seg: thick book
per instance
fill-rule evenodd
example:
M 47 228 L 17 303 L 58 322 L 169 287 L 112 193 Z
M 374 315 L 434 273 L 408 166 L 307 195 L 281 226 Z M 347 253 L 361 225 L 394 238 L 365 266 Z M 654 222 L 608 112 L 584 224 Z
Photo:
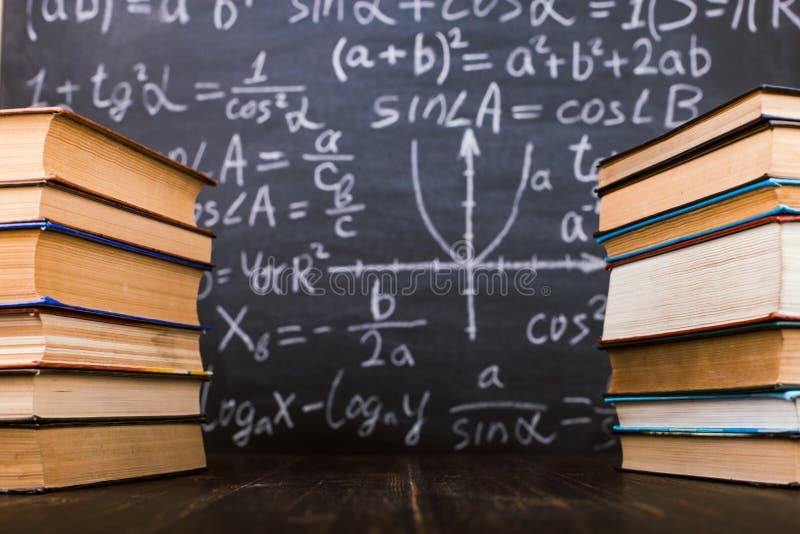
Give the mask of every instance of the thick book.
M 635 147 L 609 157 L 603 160 L 598 173 L 598 184 L 600 188 L 607 188 L 637 173 L 660 164 L 668 163 L 681 154 L 709 143 L 727 134 L 738 131 L 765 118 L 777 118 L 800 119 L 800 90 L 786 87 L 762 85 L 658 137 Z
M 26 422 L 60 420 L 108 420 L 190 417 L 200 417 L 198 402 L 200 387 L 208 377 L 200 374 L 136 373 L 106 372 L 93 370 L 57 369 L 13 369 L 0 370 L 0 422 Z
M 767 321 L 653 339 L 603 344 L 599 347 L 608 352 L 612 369 L 609 395 L 629 395 L 663 393 L 707 392 L 719 390 L 778 390 L 800 386 L 800 321 Z
M 774 485 L 800 485 L 800 440 L 796 434 L 739 433 L 735 434 L 693 433 L 619 432 L 623 455 L 622 468 L 628 470 Z
M 667 243 L 633 251 L 622 255 L 605 258 L 607 269 L 611 270 L 627 263 L 635 262 L 645 258 L 667 253 L 674 250 L 705 242 L 760 226 L 771 224 L 800 223 L 800 210 L 783 206 L 780 206 L 773 211 L 727 225 L 696 234 L 691 234 Z
M 607 306 L 602 338 L 605 343 L 634 339 L 652 338 L 700 329 L 710 329 L 741 322 L 800 317 L 800 223 L 776 221 L 734 233 L 614 267 L 611 272 Z
M 108 198 L 162 215 L 189 225 L 194 225 L 194 203 L 203 186 L 217 184 L 213 179 L 71 111 L 60 108 L 27 108 L 0 111 L 0 159 L 4 163 L 0 168 L 0 182 L 14 182 L 25 179 L 41 179 L 53 177 Z
M 209 264 L 194 262 L 121 243 L 71 228 L 45 222 L 0 224 L 0 249 L 4 250 L 0 257 L 0 306 L 16 306 L 33 305 L 51 300 L 78 308 L 102 310 L 119 314 L 187 325 L 197 325 L 197 296 L 203 270 L 212 268 Z
M 790 179 L 800 179 L 800 159 L 797 155 L 800 144 L 800 120 L 765 119 L 732 137 L 723 137 L 700 153 L 688 153 L 668 167 L 659 167 L 645 173 L 617 183 L 610 188 L 597 190 L 601 200 L 599 231 L 605 232 L 681 207 L 711 196 L 729 191 L 768 176 Z
M 110 239 L 198 262 L 210 262 L 213 233 L 208 230 L 167 218 L 160 215 L 117 202 L 68 185 L 57 179 L 0 183 L 0 224 L 37 221 L 47 221 Z
M 605 401 L 615 406 L 619 422 L 615 430 L 629 431 L 708 433 L 800 433 L 800 389 L 777 392 L 752 392 L 657 396 L 653 395 L 623 396 L 607 395 Z
M 605 247 L 607 254 L 606 260 L 610 263 L 675 246 L 688 241 L 696 241 L 705 237 L 715 237 L 724 232 L 732 233 L 739 226 L 770 217 L 793 215 L 800 215 L 800 180 L 788 180 L 771 177 L 669 212 L 610 232 L 598 232 L 595 236 L 598 242 Z
M 7 424 L 0 427 L 0 491 L 31 492 L 186 472 L 205 468 L 206 463 L 200 422 L 179 420 L 115 423 L 94 423 L 88 422 L 29 424 Z
M 139 320 L 123 319 L 109 314 L 89 313 L 51 304 L 32 308 L 0 308 L 0 368 L 77 368 L 191 374 L 203 374 L 199 338 L 203 331 L 199 328 L 185 328 Z

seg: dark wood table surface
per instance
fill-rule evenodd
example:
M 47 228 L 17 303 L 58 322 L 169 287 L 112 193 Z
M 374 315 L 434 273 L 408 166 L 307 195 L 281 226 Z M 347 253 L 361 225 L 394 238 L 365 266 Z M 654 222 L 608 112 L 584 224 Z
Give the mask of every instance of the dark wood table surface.
M 528 532 L 694 532 L 785 531 L 800 524 L 800 490 L 774 488 L 620 472 L 614 469 L 619 459 L 613 456 L 590 457 L 555 457 L 506 453 L 462 455 L 318 455 L 210 456 L 208 471 L 185 476 L 55 492 L 39 495 L 0 495 L 0 532 L 263 532 L 481 532 L 485 533 Z

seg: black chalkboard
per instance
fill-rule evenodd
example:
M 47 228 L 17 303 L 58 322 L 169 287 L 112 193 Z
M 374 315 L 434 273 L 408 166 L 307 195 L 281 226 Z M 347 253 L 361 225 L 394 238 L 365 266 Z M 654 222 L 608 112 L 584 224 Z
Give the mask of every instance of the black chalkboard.
M 616 445 L 610 429 L 615 417 L 601 399 L 609 373 L 606 356 L 594 348 L 603 317 L 607 281 L 600 248 L 591 241 L 597 218 L 594 166 L 597 159 L 642 142 L 761 83 L 800 86 L 800 3 L 782 0 L 589 0 L 287 0 L 270 2 L 153 0 L 33 1 L 5 4 L 3 27 L 1 106 L 65 105 L 221 180 L 218 188 L 203 193 L 197 207 L 197 222 L 214 230 L 216 272 L 204 280 L 199 305 L 203 321 L 214 328 L 203 340 L 204 360 L 216 376 L 201 398 L 208 417 L 206 440 L 212 450 L 524 448 L 544 452 L 608 450 Z

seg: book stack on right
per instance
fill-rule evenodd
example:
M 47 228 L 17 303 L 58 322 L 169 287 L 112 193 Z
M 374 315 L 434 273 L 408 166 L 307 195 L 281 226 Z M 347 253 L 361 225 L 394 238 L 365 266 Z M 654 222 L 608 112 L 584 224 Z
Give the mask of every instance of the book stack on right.
M 600 228 L 596 238 L 606 248 L 611 280 L 601 347 L 609 352 L 613 374 L 606 400 L 617 407 L 624 469 L 779 485 L 800 485 L 800 167 L 800 91 L 764 85 L 656 139 L 602 161 L 599 172 Z

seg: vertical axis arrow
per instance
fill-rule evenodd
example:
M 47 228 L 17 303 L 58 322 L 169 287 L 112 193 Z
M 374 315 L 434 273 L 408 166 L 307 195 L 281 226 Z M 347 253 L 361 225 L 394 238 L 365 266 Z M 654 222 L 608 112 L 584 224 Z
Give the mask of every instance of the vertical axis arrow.
M 465 163 L 465 170 L 463 174 L 466 180 L 466 198 L 462 205 L 465 210 L 465 230 L 463 235 L 466 245 L 466 254 L 464 260 L 466 288 L 464 292 L 467 297 L 467 303 L 468 323 L 465 329 L 470 341 L 475 341 L 477 332 L 474 301 L 476 292 L 474 282 L 475 250 L 474 241 L 473 215 L 476 204 L 474 197 L 474 184 L 475 172 L 474 161 L 476 157 L 482 155 L 472 128 L 467 128 L 464 133 L 459 150 L 458 159 L 463 159 Z

